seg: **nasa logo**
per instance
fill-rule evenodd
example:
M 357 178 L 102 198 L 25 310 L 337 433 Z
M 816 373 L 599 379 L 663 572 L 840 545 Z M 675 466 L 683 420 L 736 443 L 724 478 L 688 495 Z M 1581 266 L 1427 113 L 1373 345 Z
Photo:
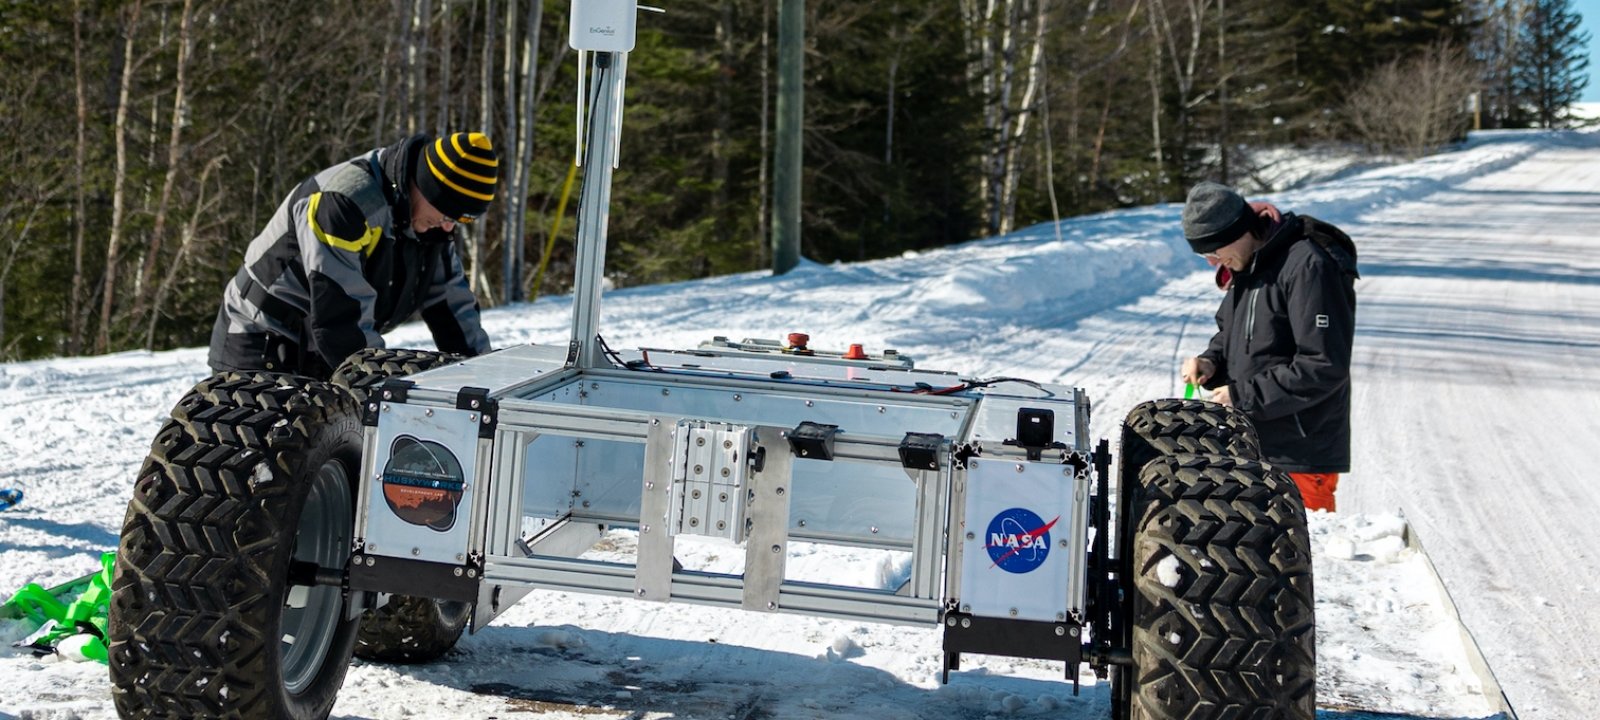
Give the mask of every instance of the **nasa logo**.
M 1048 556 L 1051 542 L 1049 532 L 1059 519 L 1059 515 L 1047 523 L 1039 516 L 1030 510 L 1018 507 L 1005 510 L 996 515 L 988 525 L 985 548 L 993 561 L 993 566 L 1014 574 L 1026 574 L 1039 568 Z

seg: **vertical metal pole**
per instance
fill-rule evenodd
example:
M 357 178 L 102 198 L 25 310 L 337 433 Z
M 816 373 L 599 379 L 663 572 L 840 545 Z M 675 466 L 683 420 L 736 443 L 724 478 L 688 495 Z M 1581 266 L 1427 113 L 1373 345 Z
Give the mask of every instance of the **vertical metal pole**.
M 778 85 L 774 171 L 773 274 L 784 274 L 798 265 L 800 254 L 802 169 L 804 32 L 804 0 L 779 0 Z
M 584 177 L 578 215 L 577 243 L 570 364 L 581 369 L 594 368 L 604 362 L 596 338 L 598 327 L 605 260 L 615 142 L 620 136 L 620 127 L 613 122 L 623 66 L 618 53 L 590 52 L 596 66 L 591 74 L 592 83 L 598 86 L 589 97 L 593 100 L 584 151 Z M 589 88 L 580 88 L 580 93 L 589 92 Z

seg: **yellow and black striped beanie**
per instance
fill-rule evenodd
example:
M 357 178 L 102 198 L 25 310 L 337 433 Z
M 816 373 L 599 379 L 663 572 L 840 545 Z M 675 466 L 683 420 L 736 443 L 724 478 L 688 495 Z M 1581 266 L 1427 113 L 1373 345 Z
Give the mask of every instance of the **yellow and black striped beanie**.
M 485 212 L 493 198 L 498 174 L 498 157 L 487 135 L 475 132 L 450 134 L 428 143 L 416 167 L 414 177 L 417 188 L 426 199 L 445 216 L 459 223 L 470 223 Z

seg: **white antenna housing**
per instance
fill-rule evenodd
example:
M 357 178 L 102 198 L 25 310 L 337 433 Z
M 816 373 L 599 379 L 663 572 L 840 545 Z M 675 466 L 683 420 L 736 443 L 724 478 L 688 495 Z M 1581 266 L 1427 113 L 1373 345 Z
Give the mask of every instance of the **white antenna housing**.
M 569 42 L 572 48 L 585 51 L 608 52 L 630 52 L 635 48 L 636 34 L 637 0 L 573 0 L 571 7 Z

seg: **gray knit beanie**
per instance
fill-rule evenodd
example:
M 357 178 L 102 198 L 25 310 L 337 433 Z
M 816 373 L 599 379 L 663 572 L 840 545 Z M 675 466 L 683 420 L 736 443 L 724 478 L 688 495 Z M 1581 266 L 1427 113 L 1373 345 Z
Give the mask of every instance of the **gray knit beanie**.
M 1236 191 L 1224 185 L 1207 181 L 1195 185 L 1190 191 L 1182 213 L 1182 226 L 1185 237 L 1197 254 L 1211 253 L 1237 240 L 1254 227 L 1256 220 L 1255 212 Z

